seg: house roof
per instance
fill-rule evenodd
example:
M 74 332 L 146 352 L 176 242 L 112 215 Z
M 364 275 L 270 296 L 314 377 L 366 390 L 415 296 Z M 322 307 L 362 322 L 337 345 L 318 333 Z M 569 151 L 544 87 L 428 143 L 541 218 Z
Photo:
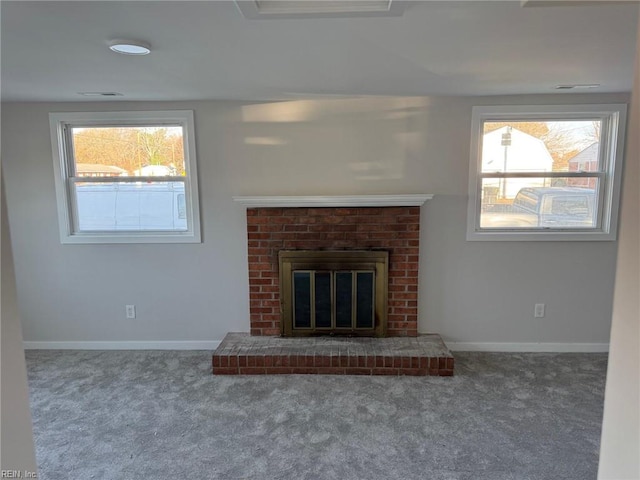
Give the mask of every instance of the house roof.
M 99 164 L 77 163 L 75 167 L 76 173 L 83 174 L 91 173 L 106 174 L 119 175 L 128 174 L 127 170 L 116 166 L 105 165 Z
M 594 162 L 598 160 L 599 148 L 599 142 L 595 142 L 581 151 L 571 158 L 569 160 L 570 163 L 590 162 Z

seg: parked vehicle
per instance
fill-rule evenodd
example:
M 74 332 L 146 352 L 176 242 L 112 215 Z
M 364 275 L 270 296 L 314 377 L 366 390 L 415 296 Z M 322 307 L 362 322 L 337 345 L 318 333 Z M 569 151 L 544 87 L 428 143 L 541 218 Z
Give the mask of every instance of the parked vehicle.
M 513 203 L 507 211 L 499 212 L 481 212 L 481 228 L 591 228 L 596 226 L 596 193 L 594 189 L 562 187 L 537 187 L 535 188 L 523 188 L 518 191 Z
M 116 182 L 110 183 L 89 183 L 76 185 L 76 193 L 78 209 L 77 215 L 80 231 L 146 230 L 153 231 L 178 231 L 187 230 L 185 191 L 184 182 Z

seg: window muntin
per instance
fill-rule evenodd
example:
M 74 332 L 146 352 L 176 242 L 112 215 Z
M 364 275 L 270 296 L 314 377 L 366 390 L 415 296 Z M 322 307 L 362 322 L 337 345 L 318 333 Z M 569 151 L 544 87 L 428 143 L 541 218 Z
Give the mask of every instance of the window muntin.
M 56 182 L 62 243 L 135 243 L 200 242 L 196 167 L 192 112 L 185 111 L 167 112 L 131 112 L 63 113 L 50 115 L 56 172 Z
M 470 168 L 470 193 L 467 240 L 602 240 L 615 239 L 620 169 L 626 107 L 622 105 L 579 105 L 573 106 L 530 107 L 474 107 L 473 114 L 472 154 Z

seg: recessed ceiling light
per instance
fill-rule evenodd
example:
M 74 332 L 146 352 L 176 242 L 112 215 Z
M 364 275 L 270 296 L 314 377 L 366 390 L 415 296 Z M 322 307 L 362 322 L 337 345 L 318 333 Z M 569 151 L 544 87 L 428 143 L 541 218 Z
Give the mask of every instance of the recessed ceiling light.
M 109 48 L 113 51 L 117 53 L 128 55 L 146 55 L 150 53 L 150 45 L 144 42 L 139 41 L 127 40 L 120 40 L 122 39 L 109 42 Z
M 561 90 L 576 89 L 591 89 L 600 87 L 600 84 L 560 84 L 562 85 L 558 85 L 554 88 Z

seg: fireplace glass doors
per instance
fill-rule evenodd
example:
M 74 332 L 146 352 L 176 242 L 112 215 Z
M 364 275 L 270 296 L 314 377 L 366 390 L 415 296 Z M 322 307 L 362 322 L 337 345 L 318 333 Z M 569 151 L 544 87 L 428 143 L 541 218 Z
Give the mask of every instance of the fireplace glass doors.
M 340 335 L 384 337 L 386 333 L 387 303 L 387 289 L 388 251 L 281 251 L 279 255 L 280 271 L 280 291 L 282 318 L 281 329 L 283 336 Z

